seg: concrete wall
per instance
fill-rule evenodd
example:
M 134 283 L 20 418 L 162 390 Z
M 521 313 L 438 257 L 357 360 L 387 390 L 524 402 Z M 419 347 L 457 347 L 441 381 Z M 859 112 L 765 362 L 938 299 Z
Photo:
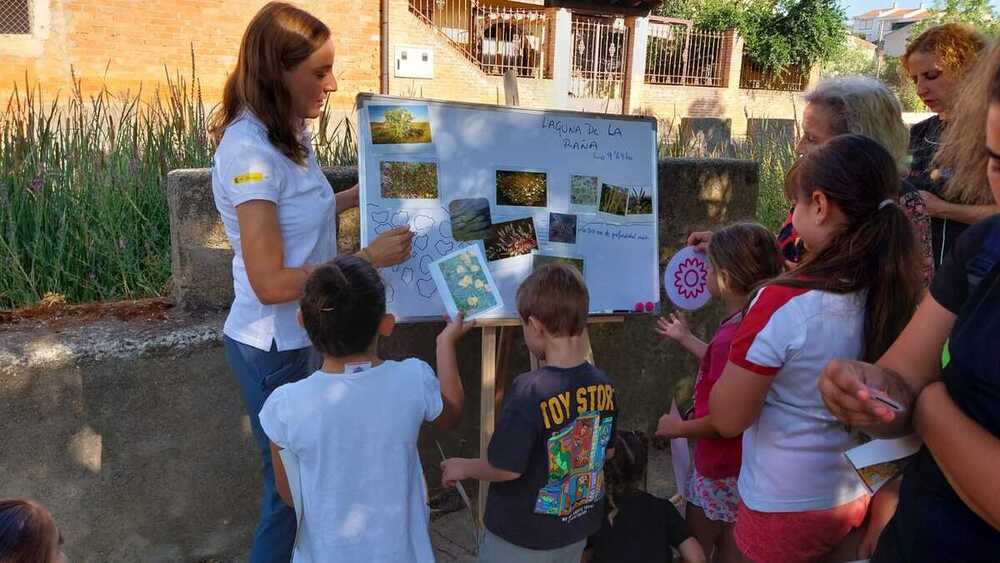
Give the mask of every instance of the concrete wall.
M 258 489 L 257 460 L 237 387 L 225 363 L 220 338 L 231 281 L 228 267 L 231 254 L 219 236 L 218 218 L 211 202 L 209 177 L 205 171 L 172 172 L 168 181 L 174 242 L 186 247 L 174 250 L 177 298 L 182 306 L 125 320 L 108 319 L 80 323 L 28 321 L 0 327 L 0 402 L 4 407 L 4 431 L 0 433 L 0 497 L 32 497 L 51 508 L 67 540 L 67 552 L 74 562 L 244 560 L 257 516 Z M 692 356 L 654 336 L 652 316 L 636 316 L 619 325 L 595 326 L 591 336 L 598 364 L 617 379 L 622 428 L 652 429 L 675 393 L 688 398 L 697 363 Z M 754 217 L 759 175 L 754 162 L 664 160 L 659 171 L 661 267 L 681 247 L 688 231 Z M 423 431 L 419 445 L 429 484 L 436 491 L 440 477 L 435 439 L 452 455 L 478 454 L 479 335 L 474 332 L 459 344 L 459 360 L 468 402 L 464 419 L 457 432 Z M 441 323 L 403 326 L 380 346 L 386 358 L 419 357 L 433 364 L 434 340 Z M 709 307 L 693 316 L 694 331 L 707 336 L 721 317 L 719 307 Z M 508 377 L 528 369 L 528 357 L 519 337 L 515 338 Z M 354 169 L 329 170 L 328 174 L 338 186 L 353 183 Z M 340 222 L 342 238 L 349 240 L 356 222 Z

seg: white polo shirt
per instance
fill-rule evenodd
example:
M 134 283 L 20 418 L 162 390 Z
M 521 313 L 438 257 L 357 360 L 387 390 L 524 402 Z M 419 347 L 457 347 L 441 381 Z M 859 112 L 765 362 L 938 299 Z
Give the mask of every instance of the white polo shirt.
M 863 348 L 864 293 L 841 295 L 821 291 L 770 285 L 756 295 L 738 329 L 730 350 L 730 362 L 755 373 L 749 377 L 769 377 L 772 381 L 759 417 L 743 434 L 742 463 L 738 484 L 741 500 L 751 509 L 762 512 L 798 512 L 834 508 L 867 494 L 867 490 L 845 457 L 843 452 L 859 444 L 826 408 L 818 388 L 818 380 L 823 369 L 831 359 L 860 359 Z
M 331 186 L 318 165 L 310 143 L 306 166 L 300 166 L 288 158 L 269 142 L 265 125 L 249 112 L 245 113 L 228 126 L 215 153 L 212 174 L 212 184 L 215 203 L 235 254 L 232 268 L 235 298 L 224 326 L 224 334 L 236 341 L 266 351 L 275 343 L 279 352 L 311 346 L 306 333 L 297 321 L 298 301 L 267 305 L 260 303 L 249 282 L 243 258 L 236 206 L 251 200 L 271 201 L 276 205 L 284 252 L 284 266 L 290 268 L 329 261 L 336 256 L 335 199 Z

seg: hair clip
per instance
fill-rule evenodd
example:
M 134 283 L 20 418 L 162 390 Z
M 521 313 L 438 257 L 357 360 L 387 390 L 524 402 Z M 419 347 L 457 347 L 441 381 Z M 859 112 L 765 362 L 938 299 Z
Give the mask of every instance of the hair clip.
M 878 206 L 878 210 L 882 210 L 884 207 L 895 204 L 894 200 L 890 199 L 884 199 Z
M 333 307 L 325 307 L 320 309 L 321 312 L 330 312 L 334 311 L 335 308 Z

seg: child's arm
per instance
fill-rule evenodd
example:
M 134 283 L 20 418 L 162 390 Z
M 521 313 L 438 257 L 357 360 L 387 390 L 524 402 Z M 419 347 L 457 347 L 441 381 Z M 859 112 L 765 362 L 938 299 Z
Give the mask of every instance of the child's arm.
M 730 361 L 723 370 L 723 374 L 713 387 L 709 399 L 709 412 L 713 414 L 711 420 L 714 427 L 723 438 L 737 437 L 753 424 L 762 411 L 765 399 L 773 381 L 773 377 L 753 372 Z
M 441 414 L 434 420 L 433 425 L 444 430 L 451 430 L 458 426 L 462 419 L 464 407 L 464 391 L 459 372 L 456 354 L 456 342 L 465 334 L 475 326 L 475 321 L 465 322 L 461 312 L 455 320 L 450 320 L 443 331 L 437 336 L 437 371 L 440 383 L 443 406 Z
M 492 466 L 487 460 L 479 458 L 474 459 L 462 458 L 451 458 L 443 461 L 440 466 L 442 470 L 442 484 L 446 487 L 454 487 L 456 482 L 467 479 L 475 479 L 488 482 L 502 482 L 514 480 L 520 477 L 522 473 L 517 473 Z
M 705 553 L 697 539 L 692 536 L 681 543 L 678 547 L 682 560 L 686 563 L 706 563 L 706 558 Z
M 868 524 L 863 533 L 857 556 L 860 559 L 869 559 L 873 553 L 883 530 L 895 513 L 898 504 L 901 482 L 901 478 L 897 477 L 880 488 L 873 496 L 870 502 Z
M 723 438 L 712 424 L 711 414 L 702 417 L 690 420 L 683 420 L 678 414 L 666 413 L 659 420 L 656 431 L 656 435 L 664 438 L 671 439 L 680 437 L 718 439 Z
M 700 359 L 704 357 L 708 346 L 706 343 L 693 335 L 690 330 L 685 315 L 681 313 L 671 313 L 669 317 L 661 318 L 657 320 L 657 325 L 656 332 L 665 338 L 669 338 L 677 342 L 690 352 Z
M 273 442 L 270 442 L 270 447 L 274 478 L 279 497 L 290 507 L 294 507 L 292 496 L 285 469 L 279 452 L 282 448 Z

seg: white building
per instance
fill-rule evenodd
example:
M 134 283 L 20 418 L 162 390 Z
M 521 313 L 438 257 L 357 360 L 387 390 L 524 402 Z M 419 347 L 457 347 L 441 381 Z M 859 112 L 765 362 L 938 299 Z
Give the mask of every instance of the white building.
M 880 47 L 886 48 L 886 53 L 897 56 L 902 53 L 888 53 L 887 41 L 893 32 L 898 32 L 892 37 L 894 50 L 900 44 L 905 48 L 906 40 L 909 34 L 909 29 L 904 34 L 900 31 L 932 15 L 932 12 L 921 6 L 914 8 L 897 8 L 894 1 L 892 7 L 874 9 L 852 18 L 852 32 L 858 36 Z

